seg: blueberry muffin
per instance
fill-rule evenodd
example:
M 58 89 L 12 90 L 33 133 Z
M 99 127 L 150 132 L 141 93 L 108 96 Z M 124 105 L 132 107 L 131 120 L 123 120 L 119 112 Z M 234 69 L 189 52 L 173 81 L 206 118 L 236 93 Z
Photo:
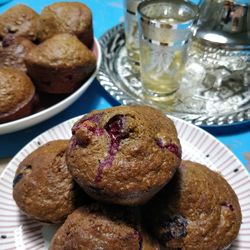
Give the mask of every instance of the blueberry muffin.
M 75 123 L 72 129 L 73 136 L 72 136 L 66 158 L 69 169 L 75 179 L 78 183 L 89 195 L 98 200 L 117 204 L 134 206 L 145 203 L 157 193 L 172 177 L 181 162 L 181 147 L 175 127 L 172 121 L 159 111 L 151 107 L 150 106 L 120 106 L 98 111 L 93 111 Z
M 64 221 L 68 215 L 74 211 L 85 199 L 85 195 L 74 182 L 68 170 L 65 159 L 65 151 L 68 144 L 68 140 L 56 140 L 47 143 L 37 149 L 27 156 L 19 165 L 16 171 L 15 177 L 13 181 L 13 197 L 18 207 L 30 217 L 45 223 L 59 223 Z
M 32 82 L 28 76 L 24 73 L 20 71 L 13 68 L 7 67 L 0 67 L 0 123 L 8 122 L 14 120 L 18 119 L 31 114 L 34 102 L 35 88 Z
M 64 224 L 59 229 L 53 238 L 49 250 L 62 250 L 66 249 L 75 250 L 90 250 L 94 249 L 117 250 L 133 250 L 137 249 L 144 250 L 159 250 L 159 245 L 144 232 L 141 229 L 139 222 L 137 222 L 135 216 L 137 212 L 131 209 L 114 207 L 105 207 L 99 204 L 93 204 L 90 206 L 86 206 L 79 208 L 69 215 Z
M 38 22 L 39 15 L 33 10 L 25 5 L 21 4 L 19 4 L 9 9 L 1 15 L 0 16 L 0 40 L 10 36 L 11 37 L 23 37 L 28 39 L 34 42 L 37 38 L 37 34 Z
M 200 250 L 219 250 L 224 249 L 229 246 L 236 237 L 239 231 L 242 217 L 239 203 L 236 195 L 231 187 L 221 175 L 200 164 L 188 161 L 183 161 L 180 167 L 169 184 L 146 205 L 144 209 L 145 221 L 147 225 L 152 232 L 167 249 Z
M 92 15 L 91 11 L 85 4 L 77 2 L 59 2 L 50 5 L 44 8 L 41 13 L 39 21 L 39 31 L 38 35 L 41 42 L 51 37 L 56 34 L 63 33 L 69 33 L 77 36 L 87 47 L 91 48 L 93 43 L 93 34 L 92 19 Z
M 58 94 L 62 94 L 71 93 L 81 86 L 85 80 L 89 77 L 96 67 L 96 59 L 93 53 L 73 35 L 64 33 L 56 35 L 45 41 L 29 51 L 25 59 L 25 61 L 28 71 L 28 73 L 31 77 L 39 90 L 47 93 Z
M 24 72 L 28 71 L 27 70 L 24 60 L 25 57 L 30 50 L 36 46 L 29 40 L 21 37 L 14 38 L 12 37 L 8 37 L 1 41 L 0 42 L 0 59 L 1 57 L 0 63 L 0 67 L 6 66 L 15 68 Z

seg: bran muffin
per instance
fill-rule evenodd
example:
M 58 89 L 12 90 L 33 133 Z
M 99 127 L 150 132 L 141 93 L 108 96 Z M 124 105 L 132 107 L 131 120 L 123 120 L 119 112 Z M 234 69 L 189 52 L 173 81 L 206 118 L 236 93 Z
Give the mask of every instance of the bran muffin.
M 1 57 L 0 63 L 0 67 L 6 66 L 15 68 L 24 72 L 28 71 L 27 70 L 24 60 L 25 57 L 30 50 L 36 46 L 29 40 L 21 37 L 14 38 L 10 38 L 10 36 L 8 39 L 4 39 L 0 44 L 0 59 Z
M 96 59 L 93 53 L 73 35 L 64 33 L 56 35 L 45 41 L 29 51 L 25 59 L 25 61 L 28 71 L 28 73 L 34 81 L 39 90 L 47 93 L 60 94 L 71 93 L 81 86 L 85 80 L 89 77 L 96 67 Z
M 93 43 L 93 34 L 92 19 L 92 15 L 91 11 L 85 4 L 77 2 L 59 2 L 50 5 L 44 8 L 41 13 L 39 21 L 39 31 L 38 35 L 41 42 L 51 37 L 56 34 L 63 33 L 69 33 L 75 35 L 89 48 L 91 48 Z
M 34 102 L 35 88 L 32 82 L 28 76 L 24 73 L 20 71 L 10 67 L 0 67 L 0 123 L 6 122 L 18 119 L 31 114 Z
M 169 184 L 146 205 L 144 209 L 145 221 L 152 232 L 167 249 L 200 250 L 219 250 L 224 249 L 229 246 L 236 237 L 239 231 L 241 222 L 241 209 L 236 195 L 231 187 L 221 175 L 200 164 L 188 161 L 183 161 L 180 167 Z
M 50 223 L 59 223 L 64 221 L 68 215 L 75 210 L 81 201 L 85 199 L 85 194 L 78 188 L 68 170 L 65 159 L 65 151 L 68 144 L 68 140 L 56 140 L 47 143 L 37 149 L 27 156 L 18 166 L 15 177 L 13 181 L 13 197 L 18 207 L 30 217 L 43 222 Z
M 172 177 L 181 162 L 181 147 L 175 127 L 172 121 L 161 112 L 151 107 L 150 106 L 120 106 L 98 111 L 93 111 L 75 123 L 72 129 L 73 136 L 72 136 L 66 158 L 69 169 L 75 179 L 78 183 L 89 195 L 98 200 L 111 203 L 134 206 L 145 203 L 161 189 Z
M 98 204 L 91 204 L 90 206 L 86 206 L 79 208 L 69 215 L 65 222 L 56 233 L 53 238 L 49 250 L 62 250 L 66 249 L 77 250 L 90 250 L 94 249 L 117 250 L 124 250 L 122 249 L 132 250 L 136 249 L 143 250 L 159 250 L 159 244 L 148 236 L 144 231 L 142 231 L 138 219 L 137 212 L 123 207 L 108 207 Z
M 37 33 L 38 21 L 39 15 L 33 10 L 25 5 L 21 4 L 19 4 L 9 9 L 1 15 L 0 16 L 0 40 L 1 40 L 9 36 L 14 37 L 23 37 L 28 39 L 34 42 L 37 38 Z

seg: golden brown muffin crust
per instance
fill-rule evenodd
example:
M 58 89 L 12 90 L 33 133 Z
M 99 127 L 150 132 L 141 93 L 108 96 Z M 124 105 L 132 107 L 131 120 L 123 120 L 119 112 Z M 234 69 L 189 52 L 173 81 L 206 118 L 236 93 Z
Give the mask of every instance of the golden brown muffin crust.
M 125 249 L 130 250 L 159 250 L 159 245 L 140 229 L 139 223 L 134 216 L 133 210 L 128 210 L 122 207 L 119 208 L 105 207 L 99 204 L 92 204 L 92 206 L 79 208 L 72 213 L 54 236 L 49 249 L 52 250 L 61 250 L 65 249 L 78 250 L 90 250 L 94 249 L 117 250 L 121 250 Z
M 180 163 L 181 153 L 181 148 L 173 122 L 162 113 L 156 109 L 146 106 L 120 106 L 104 110 L 94 111 L 84 117 L 73 126 L 73 135 L 69 149 L 67 153 L 67 162 L 70 170 L 76 180 L 89 194 L 94 196 L 94 198 L 122 204 L 132 205 L 144 203 L 170 180 Z M 177 151 L 173 153 L 166 146 L 173 146 Z
M 187 161 L 183 161 L 180 167 L 170 183 L 155 197 L 146 206 L 144 212 L 145 216 L 145 220 L 151 230 L 168 249 L 199 250 L 220 250 L 230 245 L 237 235 L 239 231 L 241 222 L 241 212 L 239 203 L 236 195 L 231 187 L 222 176 L 217 173 L 198 163 Z
M 0 70 L 0 121 L 4 121 L 9 119 L 13 115 L 14 115 L 31 102 L 33 97 L 35 93 L 35 89 L 33 84 L 28 76 L 24 73 L 20 71 L 13 68 L 7 67 L 1 67 Z M 27 110 L 27 113 L 31 113 L 31 109 Z
M 37 31 L 38 19 L 39 15 L 33 10 L 25 5 L 21 4 L 19 4 L 9 9 L 1 15 L 0 16 L 0 38 L 2 39 L 6 37 L 6 36 L 23 37 L 33 41 L 36 40 L 37 36 Z
M 50 93 L 71 93 L 84 83 L 84 82 L 94 70 L 96 66 L 96 59 L 93 53 L 73 35 L 64 33 L 56 35 L 45 41 L 29 51 L 28 55 L 26 56 L 25 61 L 29 74 L 36 84 L 38 88 L 42 91 Z
M 43 41 L 51 37 L 56 34 L 63 33 L 69 33 L 77 36 L 87 47 L 91 48 L 93 41 L 92 16 L 90 9 L 86 5 L 82 3 L 76 2 L 58 2 L 60 3 L 55 3 L 48 6 L 43 9 L 41 13 L 39 25 L 39 40 Z
M 35 47 L 35 43 L 34 45 L 30 40 L 20 37 L 16 37 L 18 38 L 10 39 L 5 39 L 1 42 L 0 43 L 0 59 L 1 57 L 0 63 L 0 67 L 6 66 L 15 68 L 24 72 L 28 71 L 27 70 L 24 60 L 25 57 L 30 50 Z
M 67 215 L 71 213 L 76 209 L 77 203 L 75 188 L 75 185 L 66 165 L 65 158 L 65 151 L 68 144 L 68 140 L 56 140 L 47 143 L 37 149 L 27 156 L 19 165 L 13 183 L 13 197 L 20 209 L 25 212 L 28 216 L 44 222 L 53 223 L 57 223 L 62 222 L 66 219 Z
M 25 61 L 41 65 L 59 67 L 66 68 L 72 66 L 72 65 L 77 66 L 84 64 L 87 66 L 86 71 L 90 67 L 92 67 L 92 61 L 96 62 L 96 59 L 92 52 L 73 35 L 65 33 L 56 35 L 40 44 L 31 50 L 27 56 Z

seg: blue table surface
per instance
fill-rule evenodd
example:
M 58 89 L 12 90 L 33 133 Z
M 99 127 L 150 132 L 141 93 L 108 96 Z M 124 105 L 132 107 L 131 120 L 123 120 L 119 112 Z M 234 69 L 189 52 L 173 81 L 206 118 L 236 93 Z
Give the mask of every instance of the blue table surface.
M 88 112 L 94 109 L 101 109 L 119 105 L 119 103 L 111 97 L 109 95 L 99 84 L 98 80 L 94 80 L 90 87 L 87 90 L 78 100 L 69 107 L 54 117 L 32 127 L 13 133 L 0 136 L 0 158 L 13 156 L 33 138 L 50 128 L 62 122 L 71 118 Z M 250 170 L 250 122 L 233 126 L 219 127 L 204 127 L 204 128 L 232 150 L 236 156 L 240 159 L 245 166 Z M 92 10 L 93 16 L 93 21 L 95 37 L 99 38 L 103 34 L 109 29 L 116 25 L 124 20 L 123 9 L 123 0 L 85 0 L 84 3 Z M 39 13 L 46 6 L 57 1 L 49 0 L 38 0 L 40 1 L 28 0 L 18 1 L 12 0 L 0 6 L 0 11 L 1 13 L 13 6 L 21 3 L 29 6 Z

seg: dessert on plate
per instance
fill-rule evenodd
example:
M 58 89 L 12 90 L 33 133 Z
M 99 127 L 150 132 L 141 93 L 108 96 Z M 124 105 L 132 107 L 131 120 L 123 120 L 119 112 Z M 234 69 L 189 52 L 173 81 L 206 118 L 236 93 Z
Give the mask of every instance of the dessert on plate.
M 241 211 L 238 199 L 234 191 L 224 178 L 220 174 L 213 171 L 201 164 L 189 161 L 183 161 L 181 165 L 173 178 L 144 208 L 144 221 L 154 236 L 158 238 L 161 243 L 168 249 L 207 250 L 219 250 L 227 248 L 237 236 L 239 231 L 242 218 Z
M 25 58 L 25 61 L 29 74 L 37 86 L 38 90 L 49 93 L 58 94 L 72 93 L 74 91 L 83 84 L 86 79 L 92 74 L 96 66 L 96 58 L 93 53 L 84 44 L 80 42 L 76 36 L 67 33 L 55 35 L 42 43 L 31 49 Z
M 15 68 L 22 71 L 26 73 L 27 69 L 24 60 L 25 57 L 30 50 L 35 47 L 35 44 L 33 43 L 29 40 L 25 38 L 19 37 L 15 38 L 11 37 L 8 38 L 10 39 L 6 39 L 0 42 L 0 59 L 1 57 L 0 63 L 0 67 L 6 66 Z
M 7 11 L 0 15 L 0 39 L 8 39 L 8 37 L 23 37 L 28 39 L 34 42 L 37 38 L 37 34 L 38 22 L 39 15 L 32 9 L 27 6 L 22 4 L 19 4 L 15 6 L 7 10 Z
M 93 44 L 93 38 L 92 15 L 91 11 L 85 4 L 78 2 L 57 2 L 59 3 L 54 3 L 44 8 L 41 13 L 39 21 L 39 29 L 38 36 L 40 41 L 43 41 L 51 37 L 56 34 L 63 33 L 69 33 L 77 36 L 81 42 L 82 42 L 89 48 L 91 48 Z
M 72 136 L 70 140 L 58 140 L 49 142 L 30 153 L 18 166 L 13 183 L 13 196 L 19 208 L 29 216 L 41 222 L 52 223 L 65 222 L 54 235 L 50 245 L 50 250 L 77 249 L 102 249 L 109 250 L 130 249 L 159 250 L 161 243 L 162 249 L 203 250 L 219 250 L 226 249 L 238 235 L 242 218 L 240 205 L 237 197 L 233 189 L 221 175 L 198 163 L 182 160 L 181 146 L 174 123 L 160 111 L 152 107 L 141 105 L 130 105 L 92 111 L 77 121 L 72 128 Z
M 103 110 L 93 111 L 75 123 L 72 129 L 72 136 L 67 153 L 66 159 L 70 172 L 76 181 L 89 195 L 98 200 L 106 202 L 133 206 L 145 203 L 155 195 L 173 176 L 181 161 L 181 146 L 177 134 L 176 129 L 172 121 L 157 109 L 147 106 L 141 106 L 119 106 Z
M 11 88 L 12 93 L 10 99 L 4 100 L 0 105 L 0 123 L 12 121 L 38 112 L 42 109 L 50 107 L 60 102 L 62 103 L 53 111 L 60 109 L 69 104 L 72 99 L 76 99 L 78 95 L 66 98 L 82 86 L 94 72 L 97 65 L 97 59 L 95 55 L 91 50 L 95 48 L 93 45 L 94 40 L 93 35 L 92 12 L 85 4 L 78 2 L 58 2 L 45 7 L 42 12 L 41 16 L 28 6 L 22 4 L 18 4 L 10 8 L 2 14 L 0 14 L 0 67 L 10 67 L 25 72 L 32 80 L 36 87 L 35 104 L 33 109 L 30 108 L 22 109 L 22 105 L 27 101 L 27 97 L 23 93 L 17 94 L 11 104 L 10 111 L 6 108 L 9 104 L 14 92 L 16 93 L 20 90 L 15 83 Z M 4 88 L 0 88 L 0 92 L 1 98 L 5 98 L 7 93 Z M 12 110 L 13 104 L 18 101 L 16 111 Z M 6 113 L 10 113 L 10 117 L 5 119 Z M 45 113 L 38 117 L 46 117 Z M 18 112 L 13 117 L 12 112 Z M 66 99 L 65 103 L 60 101 Z M 84 88 L 78 91 L 83 92 Z M 48 98 L 53 101 L 47 101 Z M 17 95 L 19 99 L 15 99 Z M 19 112 L 19 105 L 21 109 Z
M 90 250 L 94 249 L 117 250 L 125 250 L 123 249 L 132 250 L 138 249 L 145 250 L 160 250 L 158 242 L 154 240 L 141 229 L 140 222 L 138 219 L 138 213 L 136 210 L 120 207 L 106 206 L 99 204 L 92 204 L 90 205 L 79 208 L 69 215 L 65 222 L 56 233 L 53 238 L 49 250 L 64 250 L 68 249 L 75 250 Z
M 47 143 L 41 146 L 26 157 L 18 166 L 15 177 L 13 181 L 13 197 L 16 203 L 21 210 L 30 217 L 42 222 L 49 223 L 60 223 L 64 221 L 68 215 L 74 211 L 83 201 L 88 201 L 87 197 L 74 181 L 67 168 L 65 157 L 65 152 L 68 145 L 68 140 L 56 140 Z
M 35 92 L 35 88 L 32 82 L 28 76 L 24 73 L 14 68 L 8 67 L 0 67 L 0 123 L 6 122 L 18 119 L 25 116 L 31 114 L 34 102 Z

